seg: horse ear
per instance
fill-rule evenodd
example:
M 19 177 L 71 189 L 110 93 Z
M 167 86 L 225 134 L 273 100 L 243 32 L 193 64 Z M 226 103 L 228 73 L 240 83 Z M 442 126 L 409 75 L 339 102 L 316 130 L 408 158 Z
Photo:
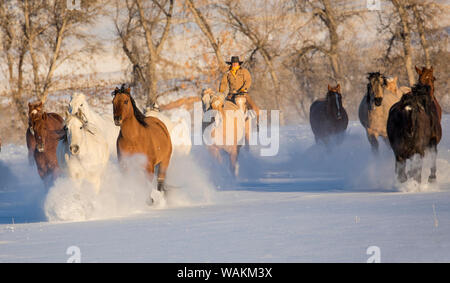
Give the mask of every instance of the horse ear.
M 396 75 L 393 79 L 393 83 L 394 81 L 397 85 L 398 79 L 398 78 Z
M 433 74 L 433 67 L 432 65 L 430 69 Z
M 420 69 L 416 66 L 415 65 L 415 69 L 418 74 L 421 75 L 422 73 L 421 69 Z
M 331 91 L 332 89 L 332 88 L 328 83 L 328 91 Z
M 125 91 L 127 94 L 131 94 L 131 90 L 129 86 Z
M 42 116 L 42 120 L 45 121 L 47 120 L 47 116 L 45 112 Z
M 38 106 L 42 106 L 43 104 L 43 102 L 41 100 L 38 104 Z
M 339 82 L 336 87 L 337 92 L 340 93 L 341 92 L 341 88 Z
M 67 120 L 70 115 L 69 111 L 67 109 L 64 114 L 65 121 L 66 120 Z

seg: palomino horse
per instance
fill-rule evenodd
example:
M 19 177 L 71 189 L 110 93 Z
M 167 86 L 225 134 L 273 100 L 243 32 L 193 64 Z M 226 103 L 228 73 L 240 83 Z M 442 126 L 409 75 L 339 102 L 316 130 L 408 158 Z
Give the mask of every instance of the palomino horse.
M 53 183 L 59 173 L 59 165 L 58 165 L 56 153 L 58 142 L 61 138 L 64 125 L 63 120 L 58 114 L 53 115 L 43 112 L 34 117 L 32 127 L 36 144 L 34 152 L 34 157 L 39 175 L 47 187 Z
M 436 179 L 436 169 L 437 147 L 442 135 L 442 130 L 438 115 L 433 98 L 430 93 L 431 90 L 429 86 L 418 83 L 412 88 L 412 92 L 407 95 L 404 95 L 400 101 L 392 106 L 388 119 L 387 130 L 390 143 L 395 155 L 396 162 L 395 168 L 399 182 L 405 182 L 408 177 L 405 171 L 406 161 L 418 153 L 419 157 L 419 161 L 413 162 L 411 171 L 408 175 L 413 176 L 418 183 L 421 183 L 422 159 L 426 150 L 430 150 L 432 159 L 431 172 L 429 178 L 429 182 L 434 182 Z
M 183 117 L 175 115 L 175 119 L 173 121 L 174 116 L 172 116 L 172 119 L 170 118 L 160 111 L 158 104 L 155 102 L 151 107 L 147 107 L 145 113 L 146 117 L 153 117 L 157 118 L 163 122 L 167 128 L 170 134 L 171 139 L 174 152 L 179 153 L 183 155 L 187 155 L 190 153 L 192 146 L 190 131 L 190 127 L 186 121 Z
M 366 130 L 366 133 L 374 153 L 377 153 L 379 145 L 377 140 L 380 135 L 387 143 L 387 135 L 386 126 L 390 108 L 401 98 L 401 94 L 393 93 L 386 88 L 387 84 L 386 78 L 379 72 L 368 73 L 369 82 L 367 85 L 367 91 L 362 100 L 359 107 L 359 118 L 361 123 Z
M 77 114 L 73 115 L 68 112 L 66 114 L 64 130 L 64 134 L 62 138 L 58 143 L 57 152 L 58 163 L 61 169 L 72 179 L 80 182 L 85 180 L 92 184 L 96 192 L 100 192 L 101 178 L 109 160 L 110 152 L 106 138 L 102 135 L 102 131 L 86 120 L 80 108 Z
M 316 142 L 322 141 L 324 144 L 328 144 L 330 137 L 335 136 L 339 136 L 346 131 L 348 124 L 348 115 L 342 104 L 342 96 L 340 92 L 340 84 L 333 88 L 328 84 L 328 91 L 325 99 L 315 100 L 310 107 L 310 124 L 315 137 Z
M 146 156 L 147 160 L 146 170 L 149 174 L 153 175 L 155 171 L 155 167 L 158 166 L 157 180 L 158 184 L 157 188 L 160 193 L 164 194 L 166 190 L 164 182 L 172 153 L 172 145 L 169 133 L 163 122 L 156 118 L 152 117 L 145 117 L 138 108 L 130 93 L 130 88 L 125 89 L 125 85 L 122 85 L 120 89 L 116 87 L 112 94 L 114 96 L 113 103 L 114 121 L 116 126 L 120 126 L 120 132 L 117 141 L 117 154 L 119 159 L 136 154 L 142 154 Z M 153 198 L 149 200 L 153 203 Z
M 203 109 L 206 110 L 211 109 L 216 111 L 216 115 L 213 117 L 213 121 L 208 125 L 204 124 L 204 128 L 208 127 L 210 130 L 210 134 L 212 139 L 208 148 L 212 155 L 220 161 L 218 162 L 222 162 L 221 153 L 223 151 L 229 154 L 231 170 L 237 177 L 239 173 L 238 157 L 240 148 L 244 143 L 244 139 L 249 140 L 250 128 L 250 119 L 246 117 L 246 99 L 245 95 L 235 95 L 235 103 L 225 99 L 223 95 L 217 94 L 208 89 L 202 93 Z
M 440 105 L 437 100 L 435 95 L 434 94 L 434 84 L 435 78 L 433 75 L 433 67 L 429 68 L 424 67 L 420 70 L 416 65 L 415 67 L 416 71 L 419 75 L 419 77 L 418 82 L 423 85 L 428 85 L 430 88 L 430 92 L 429 94 L 432 98 L 435 105 L 436 109 L 439 119 L 439 121 L 441 121 L 442 115 L 442 110 Z
M 71 98 L 69 105 L 69 113 L 75 115 L 79 115 L 80 113 L 83 115 L 83 119 L 88 122 L 91 126 L 96 128 L 99 135 L 103 136 L 107 141 L 111 156 L 114 157 L 117 155 L 116 144 L 120 129 L 114 125 L 114 122 L 110 115 L 101 115 L 97 113 L 92 109 L 88 103 L 85 95 L 81 93 L 74 93 Z

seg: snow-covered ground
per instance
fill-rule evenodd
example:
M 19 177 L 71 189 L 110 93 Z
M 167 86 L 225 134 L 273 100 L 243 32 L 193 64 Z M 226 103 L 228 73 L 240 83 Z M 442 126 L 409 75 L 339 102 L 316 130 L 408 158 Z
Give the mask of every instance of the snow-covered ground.
M 309 125 L 285 126 L 280 131 L 280 151 L 275 157 L 260 157 L 258 148 L 242 148 L 240 158 L 240 178 L 233 180 L 226 164 L 217 164 L 203 146 L 194 146 L 190 157 L 175 156 L 168 174 L 168 182 L 173 187 L 167 206 L 147 207 L 144 202 L 153 184 L 149 184 L 139 169 L 140 159 L 130 161 L 125 174 L 114 163 L 105 174 L 101 194 L 93 195 L 89 187 L 83 184 L 78 187 L 69 180 L 62 178 L 49 190 L 44 188 L 34 168 L 28 165 L 25 146 L 3 145 L 0 157 L 0 262 L 64 262 L 72 257 L 65 252 L 74 245 L 80 249 L 82 262 L 339 262 L 366 262 L 373 254 L 367 254 L 368 247 L 379 247 L 381 262 L 413 261 L 450 261 L 450 140 L 447 134 L 450 116 L 445 116 L 443 120 L 444 137 L 439 147 L 438 170 L 438 183 L 432 186 L 410 183 L 400 186 L 395 182 L 393 153 L 382 142 L 379 156 L 373 156 L 363 130 L 358 122 L 351 122 L 345 142 L 329 151 L 315 145 Z M 426 166 L 423 175 L 424 181 L 428 176 L 429 170 Z

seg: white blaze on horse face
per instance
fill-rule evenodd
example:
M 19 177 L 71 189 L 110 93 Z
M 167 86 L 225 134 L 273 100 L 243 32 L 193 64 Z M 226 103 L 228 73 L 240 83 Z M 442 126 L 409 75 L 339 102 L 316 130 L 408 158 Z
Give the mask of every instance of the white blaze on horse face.
M 78 148 L 77 152 L 72 152 L 74 155 L 74 153 L 79 154 L 82 148 L 81 149 L 81 144 L 82 142 L 85 138 L 85 130 L 83 124 L 79 119 L 75 117 L 71 117 L 67 122 L 66 127 L 67 125 L 67 139 L 69 147 L 70 148 Z

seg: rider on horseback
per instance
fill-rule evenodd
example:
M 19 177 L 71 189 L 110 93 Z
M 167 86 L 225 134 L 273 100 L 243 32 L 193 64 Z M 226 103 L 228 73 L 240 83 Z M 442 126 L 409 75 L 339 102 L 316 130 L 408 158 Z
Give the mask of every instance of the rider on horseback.
M 251 85 L 251 76 L 248 70 L 242 67 L 241 68 L 242 61 L 240 61 L 238 56 L 232 56 L 230 61 L 225 63 L 231 65 L 228 71 L 223 75 L 219 88 L 219 93 L 224 93 L 228 85 L 228 94 L 225 99 L 234 102 L 236 95 L 245 95 L 247 102 L 247 108 L 254 110 L 257 116 L 259 117 L 259 109 L 249 95 L 248 91 Z

